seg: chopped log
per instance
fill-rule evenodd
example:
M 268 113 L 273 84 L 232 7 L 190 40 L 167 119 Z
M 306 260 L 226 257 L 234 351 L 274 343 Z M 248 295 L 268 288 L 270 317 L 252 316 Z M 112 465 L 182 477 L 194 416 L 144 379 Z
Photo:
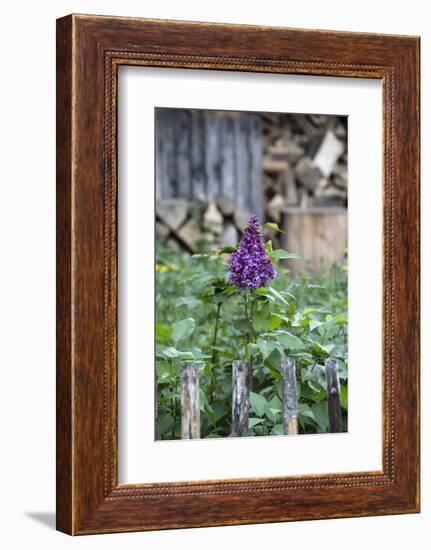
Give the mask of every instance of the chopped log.
M 270 157 L 266 157 L 263 161 L 263 170 L 270 173 L 280 173 L 284 172 L 288 169 L 289 165 L 287 161 L 281 160 L 274 160 Z
M 332 433 L 338 433 L 342 431 L 341 411 L 340 392 L 340 388 L 338 372 L 338 367 L 336 361 L 332 359 L 327 359 L 325 362 L 325 367 L 327 386 L 328 404 L 329 432 Z
M 200 415 L 199 388 L 198 365 L 190 362 L 186 362 L 181 364 L 181 433 L 182 439 L 196 439 L 200 438 Z
M 203 220 L 210 228 L 214 234 L 219 235 L 223 232 L 223 217 L 216 205 L 212 200 L 208 205 L 204 213 Z
M 170 232 L 168 227 L 163 224 L 162 222 L 158 222 L 156 221 L 155 225 L 155 229 L 156 235 L 163 239 L 165 239 L 169 236 Z
M 168 198 L 166 199 L 158 199 L 156 202 L 156 214 L 157 218 L 173 231 L 176 231 L 183 223 L 186 219 L 188 210 L 188 204 L 186 200 L 181 198 Z
M 315 191 L 319 183 L 322 178 L 322 174 L 317 166 L 313 162 L 310 158 L 304 156 L 298 163 L 295 168 L 295 174 L 298 181 L 311 192 Z
M 220 237 L 220 244 L 224 246 L 236 247 L 238 243 L 238 232 L 234 224 L 229 223 L 225 225 L 222 235 Z
M 347 246 L 347 212 L 345 208 L 331 207 L 326 208 L 320 207 L 302 209 L 292 207 L 284 209 L 282 228 L 285 232 L 282 236 L 283 248 L 298 254 L 302 259 L 288 260 L 287 264 L 293 275 L 303 271 L 307 271 L 317 274 L 326 273 L 329 267 L 335 262 L 340 262 L 344 261 L 345 250 Z
M 307 137 L 311 138 L 315 136 L 315 135 L 319 133 L 318 131 L 309 119 L 308 115 L 302 114 L 290 114 L 290 118 L 293 124 L 300 132 L 304 133 Z
M 328 130 L 314 158 L 314 163 L 319 169 L 324 176 L 329 177 L 339 157 L 344 152 L 344 145 L 335 135 L 331 130 Z
M 220 196 L 216 198 L 216 202 L 217 206 L 223 215 L 223 216 L 228 217 L 232 216 L 234 214 L 235 208 L 233 202 L 224 196 Z
M 293 170 L 289 168 L 282 177 L 283 177 L 283 193 L 286 199 L 286 206 L 294 206 L 298 205 L 299 199 L 298 191 Z
M 290 163 L 295 163 L 301 158 L 305 155 L 305 150 L 293 141 L 290 141 L 285 143 L 280 143 L 280 142 L 275 145 L 268 148 L 268 153 L 272 156 L 274 160 L 284 160 Z
M 248 225 L 250 216 L 250 213 L 245 211 L 237 210 L 234 215 L 234 221 L 236 226 L 238 230 L 242 232 L 247 225 Z
M 190 252 L 194 252 L 197 250 L 197 246 L 201 233 L 199 228 L 195 220 L 192 218 L 186 222 L 176 234 L 182 243 L 187 247 Z
M 271 219 L 277 223 L 280 223 L 281 219 L 281 209 L 285 206 L 285 202 L 284 198 L 280 195 L 276 194 L 269 202 L 266 209 Z
M 285 435 L 298 435 L 298 420 L 299 410 L 297 396 L 296 373 L 295 360 L 289 357 L 281 360 L 282 381 L 283 395 L 283 427 Z
M 242 437 L 247 435 L 248 427 L 251 381 L 251 369 L 248 361 L 243 361 L 239 360 L 233 362 L 232 369 L 232 437 Z

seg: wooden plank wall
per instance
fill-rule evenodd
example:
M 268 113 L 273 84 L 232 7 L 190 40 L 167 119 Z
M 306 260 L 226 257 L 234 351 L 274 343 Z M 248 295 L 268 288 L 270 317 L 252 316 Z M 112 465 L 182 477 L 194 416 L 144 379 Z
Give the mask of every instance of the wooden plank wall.
M 221 195 L 229 198 L 237 209 L 262 215 L 262 137 L 261 118 L 259 114 L 223 111 L 191 110 L 156 108 L 155 113 L 156 151 L 156 198 L 182 197 L 191 200 L 209 201 Z

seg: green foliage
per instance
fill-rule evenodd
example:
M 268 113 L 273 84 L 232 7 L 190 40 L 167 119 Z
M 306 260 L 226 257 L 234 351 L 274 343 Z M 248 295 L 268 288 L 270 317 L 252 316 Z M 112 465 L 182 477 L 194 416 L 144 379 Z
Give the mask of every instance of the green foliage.
M 280 360 L 283 355 L 294 356 L 297 367 L 297 383 L 300 413 L 299 418 L 300 433 L 322 433 L 328 430 L 326 383 L 324 375 L 324 360 L 329 357 L 337 359 L 340 371 L 343 428 L 347 428 L 347 274 L 338 266 L 334 266 L 326 277 L 314 280 L 306 276 L 291 277 L 283 264 L 284 259 L 298 257 L 283 250 L 273 250 L 270 240 L 266 245 L 268 254 L 277 265 L 278 276 L 269 287 L 258 289 L 252 293 L 239 290 L 228 281 L 227 274 L 230 248 L 192 256 L 157 245 L 156 284 L 156 362 L 158 406 L 155 436 L 159 439 L 180 439 L 180 366 L 183 361 L 194 361 L 200 365 L 201 437 L 227 437 L 231 430 L 232 360 L 243 358 L 251 362 L 253 374 L 249 426 L 249 435 L 279 435 L 283 434 L 282 417 L 282 396 Z

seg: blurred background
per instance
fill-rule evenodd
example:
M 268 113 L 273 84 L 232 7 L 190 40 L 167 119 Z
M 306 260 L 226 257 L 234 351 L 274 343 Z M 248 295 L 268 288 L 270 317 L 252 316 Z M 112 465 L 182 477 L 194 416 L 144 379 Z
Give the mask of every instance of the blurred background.
M 302 260 L 295 260 L 288 266 L 292 273 L 304 272 L 323 276 L 334 263 L 344 263 L 347 244 L 347 117 L 331 115 L 240 112 L 157 108 L 155 112 L 156 156 L 156 235 L 170 249 L 187 251 L 191 253 L 219 246 L 236 246 L 251 213 L 257 214 L 263 222 L 276 222 L 283 230 L 284 234 L 268 235 L 280 246 L 301 256 Z

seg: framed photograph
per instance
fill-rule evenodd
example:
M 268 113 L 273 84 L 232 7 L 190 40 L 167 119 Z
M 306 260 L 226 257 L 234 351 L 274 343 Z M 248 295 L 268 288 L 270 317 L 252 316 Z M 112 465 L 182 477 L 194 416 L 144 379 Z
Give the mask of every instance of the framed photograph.
M 419 37 L 77 15 L 57 20 L 57 529 L 71 535 L 419 512 Z

